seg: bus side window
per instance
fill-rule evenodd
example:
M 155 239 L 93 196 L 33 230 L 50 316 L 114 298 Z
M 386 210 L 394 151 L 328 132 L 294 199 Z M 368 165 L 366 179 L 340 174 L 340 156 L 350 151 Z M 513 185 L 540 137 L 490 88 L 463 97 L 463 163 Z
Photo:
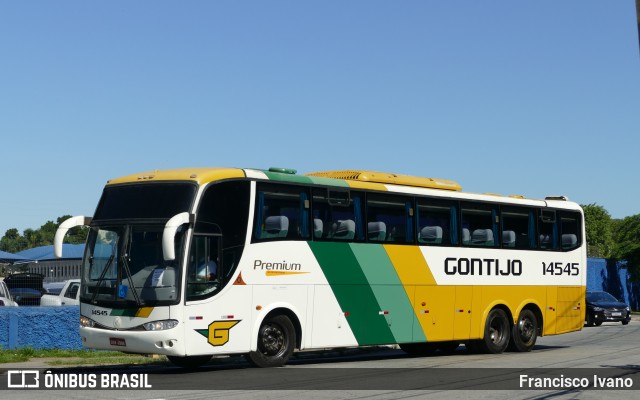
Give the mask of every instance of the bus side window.
M 531 214 L 531 210 L 524 208 L 518 208 L 504 207 L 501 211 L 502 237 L 502 248 L 532 249 L 535 248 L 535 241 L 532 242 L 531 238 L 535 238 L 535 224 Z
M 479 204 L 466 203 L 461 206 L 461 221 L 463 232 L 463 244 L 475 247 L 496 247 L 499 242 L 496 238 L 498 229 L 497 226 L 496 210 L 492 207 Z M 468 241 L 466 237 L 467 230 L 469 235 Z
M 580 225 L 581 217 L 578 212 L 564 211 L 559 211 L 562 250 L 571 250 L 577 248 L 581 243 L 581 227 Z
M 362 195 L 344 190 L 335 190 L 331 189 L 315 188 L 312 193 L 312 206 L 313 234 L 314 240 L 325 241 L 360 241 L 364 240 L 364 232 L 362 212 Z
M 544 250 L 554 250 L 558 248 L 558 228 L 555 210 L 539 210 L 538 231 L 538 248 Z
M 187 274 L 187 300 L 196 300 L 211 296 L 220 288 L 221 280 L 220 260 L 219 256 L 221 249 L 221 236 L 205 235 L 200 235 L 196 234 L 193 238 L 189 255 L 189 262 Z
M 209 185 L 205 191 L 197 211 L 196 224 L 194 230 L 195 234 L 207 234 L 222 235 L 222 245 L 221 264 L 217 275 L 226 283 L 234 273 L 243 252 L 247 231 L 250 200 L 250 182 L 233 180 Z
M 258 183 L 253 240 L 302 240 L 309 239 L 311 235 L 309 224 L 309 203 L 307 189 L 294 186 Z
M 371 242 L 413 243 L 413 203 L 412 199 L 402 196 L 383 195 L 375 194 L 367 194 L 367 238 Z
M 456 208 L 454 203 L 444 201 L 421 198 L 417 199 L 417 236 L 419 245 L 456 245 L 458 241 L 457 235 Z

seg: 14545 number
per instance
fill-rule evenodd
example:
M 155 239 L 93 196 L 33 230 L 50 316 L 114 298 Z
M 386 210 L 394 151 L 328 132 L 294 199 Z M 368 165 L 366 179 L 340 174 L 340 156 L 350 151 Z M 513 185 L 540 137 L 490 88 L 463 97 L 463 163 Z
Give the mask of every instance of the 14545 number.
M 572 263 L 552 262 L 548 263 L 542 262 L 543 271 L 543 275 L 564 275 L 575 276 L 579 275 L 579 263 Z

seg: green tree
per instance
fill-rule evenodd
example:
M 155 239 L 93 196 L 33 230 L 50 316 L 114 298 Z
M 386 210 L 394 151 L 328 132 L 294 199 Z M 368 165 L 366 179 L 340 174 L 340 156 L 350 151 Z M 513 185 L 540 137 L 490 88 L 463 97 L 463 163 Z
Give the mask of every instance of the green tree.
M 53 244 L 55 234 L 59 226 L 62 222 L 70 217 L 69 215 L 58 217 L 56 222 L 48 221 L 36 230 L 29 228 L 24 230 L 21 236 L 16 228 L 8 229 L 0 240 L 0 250 L 12 253 L 16 253 L 26 249 Z M 70 230 L 63 241 L 70 244 L 84 244 L 88 233 L 88 228 L 84 227 L 77 227 Z
M 57 229 L 60 223 L 57 224 L 52 221 L 48 221 L 40 227 L 39 232 L 41 238 L 44 245 L 48 245 L 53 244 L 54 237 Z
M 12 253 L 15 253 L 23 250 L 27 248 L 27 242 L 25 238 L 21 236 L 16 228 L 11 228 L 6 231 L 4 236 L 0 240 L 0 250 Z
M 613 256 L 618 259 L 627 261 L 627 268 L 633 280 L 639 280 L 640 276 L 640 213 L 636 215 L 624 218 L 623 220 L 614 224 L 616 228 L 614 232 L 614 238 L 616 245 L 613 252 Z
M 46 244 L 42 241 L 42 237 L 39 231 L 28 228 L 24 230 L 23 235 L 26 241 L 27 248 L 32 248 L 41 246 Z
M 596 204 L 591 204 L 587 205 L 581 205 L 584 211 L 585 219 L 585 224 L 587 247 L 587 255 L 590 257 L 595 257 L 608 258 L 612 256 L 613 246 L 612 220 L 608 211 L 601 206 Z

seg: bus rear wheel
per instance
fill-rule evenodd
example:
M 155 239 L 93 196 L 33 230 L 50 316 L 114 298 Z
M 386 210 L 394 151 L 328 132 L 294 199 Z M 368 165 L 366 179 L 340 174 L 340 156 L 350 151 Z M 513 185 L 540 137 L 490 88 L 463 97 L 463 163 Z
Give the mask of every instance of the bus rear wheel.
M 179 367 L 187 369 L 194 369 L 199 367 L 207 363 L 211 360 L 212 356 L 208 355 L 202 356 L 187 356 L 183 357 L 175 356 L 167 356 L 170 362 Z
M 259 367 L 277 367 L 285 365 L 294 350 L 296 339 L 295 329 L 289 318 L 283 315 L 277 315 L 264 320 L 259 330 L 258 337 L 257 350 L 250 352 L 247 356 L 248 361 Z
M 497 308 L 490 311 L 486 320 L 483 339 L 480 343 L 482 351 L 486 353 L 498 354 L 504 352 L 508 345 L 510 340 L 511 324 L 507 315 L 502 309 Z
M 513 327 L 511 335 L 510 349 L 521 352 L 528 352 L 532 350 L 536 342 L 538 334 L 538 321 L 535 315 L 532 311 L 525 309 L 520 314 L 517 322 Z

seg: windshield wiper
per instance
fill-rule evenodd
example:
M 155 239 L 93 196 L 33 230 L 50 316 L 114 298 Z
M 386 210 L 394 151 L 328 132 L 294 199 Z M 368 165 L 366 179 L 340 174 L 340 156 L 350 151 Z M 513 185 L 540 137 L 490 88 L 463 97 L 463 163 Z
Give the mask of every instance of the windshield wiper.
M 115 255 L 111 254 L 101 273 L 100 277 L 99 277 L 95 287 L 95 290 L 92 296 L 91 301 L 92 304 L 96 304 L 95 300 L 98 294 L 100 286 L 104 280 L 107 271 L 111 265 L 112 261 L 113 263 L 114 256 Z
M 127 275 L 127 279 L 129 283 L 129 287 L 131 288 L 133 296 L 138 307 L 144 304 L 141 302 L 133 281 L 131 272 L 129 268 L 128 263 L 126 259 L 126 256 L 122 256 L 124 257 L 121 257 L 123 265 L 124 270 Z

